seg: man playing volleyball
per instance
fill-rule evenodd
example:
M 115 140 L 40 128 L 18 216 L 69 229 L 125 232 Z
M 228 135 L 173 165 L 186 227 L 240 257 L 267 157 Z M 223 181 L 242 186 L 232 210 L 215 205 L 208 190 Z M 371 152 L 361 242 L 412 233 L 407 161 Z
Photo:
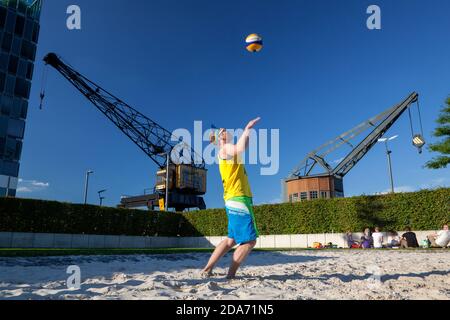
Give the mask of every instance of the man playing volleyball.
M 228 238 L 221 242 L 217 247 L 211 257 L 207 265 L 203 270 L 203 274 L 207 276 L 212 275 L 213 269 L 221 258 L 231 250 L 234 246 L 239 245 L 234 254 L 227 278 L 232 279 L 236 276 L 236 272 L 240 266 L 248 256 L 255 246 L 258 236 L 258 232 L 253 212 L 252 194 L 250 188 L 246 171 L 241 159 L 242 154 L 247 148 L 250 135 L 250 130 L 259 122 L 260 118 L 258 118 L 249 122 L 244 131 L 237 144 L 233 144 L 232 137 L 226 129 L 214 130 L 210 140 L 219 146 L 219 167 L 224 189 L 224 196 L 226 211 L 228 219 Z

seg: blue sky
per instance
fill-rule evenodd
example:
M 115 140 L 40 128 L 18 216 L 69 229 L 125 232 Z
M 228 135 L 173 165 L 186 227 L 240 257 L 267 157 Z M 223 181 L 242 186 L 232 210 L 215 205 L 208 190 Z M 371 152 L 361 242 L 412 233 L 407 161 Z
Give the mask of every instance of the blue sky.
M 56 52 L 81 72 L 168 129 L 185 128 L 192 130 L 195 119 L 231 128 L 244 126 L 247 121 L 256 116 L 263 117 L 259 127 L 280 129 L 280 173 L 275 176 L 259 176 L 259 166 L 248 167 L 256 203 L 274 202 L 280 198 L 282 180 L 309 151 L 404 99 L 414 90 L 420 93 L 425 137 L 430 142 L 438 113 L 450 91 L 450 18 L 450 2 L 443 0 L 426 1 L 422 0 L 371 1 L 356 0 L 298 1 L 215 1 L 136 0 L 131 2 L 106 0 L 47 0 L 43 9 L 41 31 L 21 164 L 21 197 L 81 202 L 83 197 L 84 172 L 92 168 L 90 203 L 98 203 L 96 191 L 107 188 L 106 205 L 116 206 L 122 195 L 135 195 L 154 185 L 156 166 L 64 79 L 52 69 L 48 70 L 47 93 L 44 110 L 38 110 L 43 65 L 40 61 L 47 52 Z M 431 171 L 422 167 L 432 156 L 427 150 L 420 156 L 412 146 L 408 118 L 405 114 L 388 133 L 401 135 L 392 145 L 395 185 L 405 191 L 450 184 L 449 170 Z M 377 145 L 345 178 L 346 195 L 370 194 L 388 190 L 387 163 L 382 145 Z M 222 188 L 217 167 L 210 166 L 207 206 L 222 207 Z M 366 28 L 366 8 L 372 4 L 380 5 L 382 12 L 382 30 L 371 31 Z M 70 31 L 66 28 L 67 6 L 78 4 L 82 11 L 82 30 Z M 244 49 L 245 36 L 255 32 L 264 36 L 265 46 L 260 54 L 249 54 Z

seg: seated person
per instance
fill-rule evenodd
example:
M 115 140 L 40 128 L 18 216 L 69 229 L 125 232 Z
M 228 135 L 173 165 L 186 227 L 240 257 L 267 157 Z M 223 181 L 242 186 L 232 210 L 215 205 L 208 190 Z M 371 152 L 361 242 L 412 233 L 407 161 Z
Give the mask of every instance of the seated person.
M 375 231 L 372 235 L 373 241 L 373 245 L 375 249 L 379 249 L 383 248 L 384 237 L 382 232 L 381 231 L 379 227 L 377 227 L 376 226 Z
M 407 232 L 402 235 L 401 244 L 401 248 L 418 248 L 419 246 L 416 235 L 414 232 L 412 232 L 410 227 L 407 227 L 406 230 Z
M 448 224 L 443 225 L 443 230 L 439 231 L 437 234 L 429 235 L 428 238 L 429 242 L 430 242 L 432 247 L 437 248 L 443 248 L 449 245 L 450 241 L 450 233 Z
M 365 249 L 371 248 L 373 245 L 373 240 L 371 232 L 372 231 L 368 228 L 367 227 L 364 231 L 364 235 L 361 238 L 361 247 Z
M 396 231 L 390 231 L 388 234 L 388 247 L 391 248 L 396 248 L 400 247 L 401 241 L 401 239 Z
M 348 231 L 346 235 L 348 248 L 359 248 L 360 244 L 358 242 L 353 239 L 353 235 L 351 231 Z

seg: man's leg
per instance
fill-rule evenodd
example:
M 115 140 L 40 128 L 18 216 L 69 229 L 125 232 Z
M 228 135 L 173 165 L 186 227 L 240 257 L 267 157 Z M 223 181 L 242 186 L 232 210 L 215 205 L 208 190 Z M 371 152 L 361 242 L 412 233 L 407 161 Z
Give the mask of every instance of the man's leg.
M 436 239 L 434 235 L 430 235 L 427 237 L 431 245 L 431 247 L 435 248 L 438 247 L 439 247 L 436 243 Z
M 237 248 L 233 256 L 233 260 L 231 266 L 230 266 L 227 278 L 231 279 L 235 278 L 237 271 L 242 263 L 243 263 L 248 256 L 256 245 L 256 241 L 252 241 L 250 242 L 242 245 Z
M 215 266 L 219 260 L 233 248 L 236 244 L 234 240 L 229 238 L 224 240 L 216 247 L 216 248 L 211 257 L 207 265 L 203 270 L 202 272 L 209 275 L 211 274 Z
M 408 248 L 408 245 L 406 240 L 402 239 L 400 243 L 401 250 L 402 249 Z

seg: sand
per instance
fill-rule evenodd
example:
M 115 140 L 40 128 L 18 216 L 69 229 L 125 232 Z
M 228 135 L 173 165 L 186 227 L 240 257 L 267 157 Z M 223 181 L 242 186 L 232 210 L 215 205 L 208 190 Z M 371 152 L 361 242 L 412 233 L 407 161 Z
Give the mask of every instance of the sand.
M 0 299 L 101 299 L 182 299 L 186 300 L 207 299 L 223 300 L 243 299 L 282 300 L 303 299 L 390 299 L 450 299 L 450 250 L 426 251 L 347 251 L 331 251 L 254 252 L 239 273 L 237 279 L 229 281 L 225 279 L 227 265 L 231 257 L 227 255 L 215 271 L 216 275 L 204 280 L 199 271 L 209 257 L 207 253 L 161 255 L 17 258 L 0 258 Z M 70 275 L 66 274 L 67 266 L 78 265 L 81 271 L 81 286 L 79 290 L 67 288 L 66 280 Z

